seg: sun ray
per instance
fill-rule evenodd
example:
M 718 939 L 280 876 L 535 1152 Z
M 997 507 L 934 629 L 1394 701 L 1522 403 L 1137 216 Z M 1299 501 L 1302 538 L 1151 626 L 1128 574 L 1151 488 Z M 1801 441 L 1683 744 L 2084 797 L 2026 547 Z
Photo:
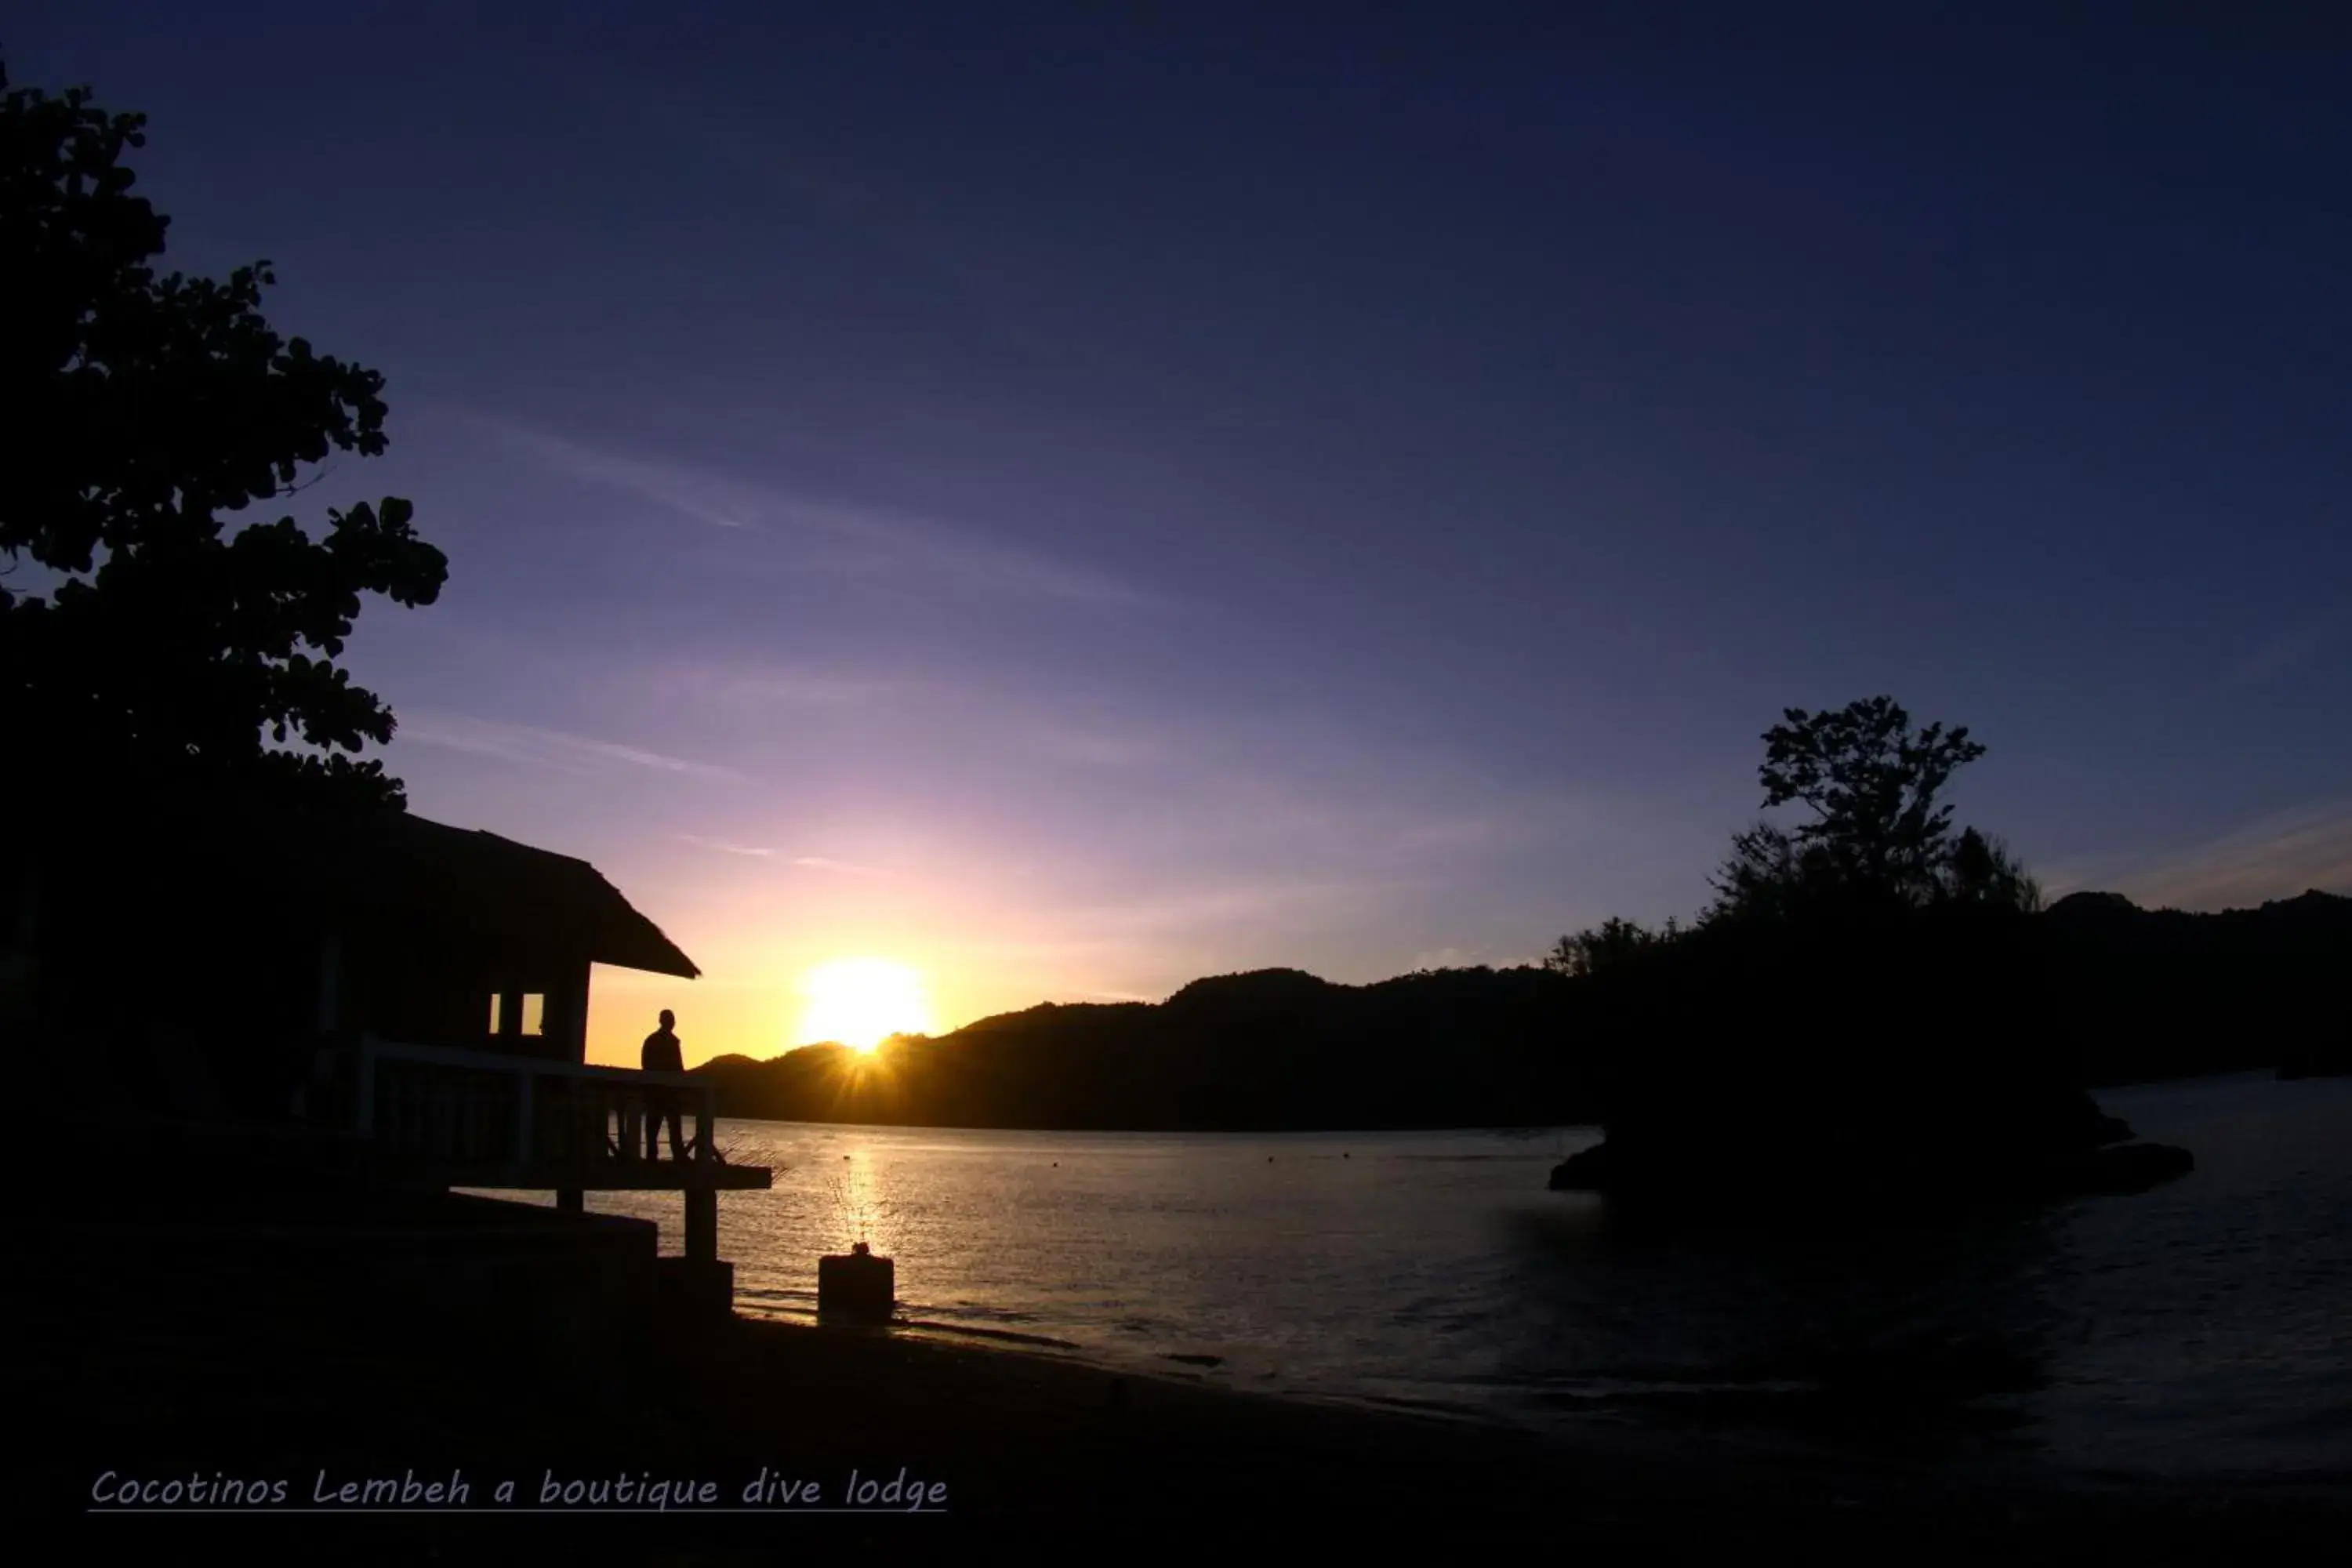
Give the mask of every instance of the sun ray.
M 891 1035 L 929 1033 L 934 1026 L 920 974 L 907 965 L 877 958 L 845 958 L 820 965 L 804 974 L 801 987 L 806 998 L 800 1032 L 803 1042 L 834 1041 L 869 1052 Z

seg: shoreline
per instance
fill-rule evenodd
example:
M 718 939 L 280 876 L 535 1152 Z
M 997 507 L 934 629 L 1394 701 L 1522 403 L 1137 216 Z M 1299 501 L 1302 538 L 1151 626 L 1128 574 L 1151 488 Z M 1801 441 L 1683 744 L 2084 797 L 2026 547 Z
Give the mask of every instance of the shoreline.
M 1454 1436 L 1595 1464 L 1641 1466 L 1664 1475 L 1725 1463 L 1772 1473 L 1754 1483 L 1769 1490 L 1798 1476 L 1819 1477 L 1836 1489 L 1887 1494 L 1948 1486 L 1999 1490 L 2012 1504 L 2074 1496 L 2142 1502 L 2163 1494 L 2216 1504 L 2232 1500 L 2292 1498 L 2344 1504 L 2352 1527 L 2352 1447 L 2340 1468 L 2292 1471 L 2160 1471 L 2071 1467 L 2041 1458 L 2029 1445 L 2000 1458 L 1927 1458 L 1894 1453 L 1864 1454 L 1846 1441 L 1802 1431 L 1792 1422 L 1696 1430 L 1637 1415 L 1538 1426 L 1487 1410 L 1345 1394 L 1234 1386 L 1186 1370 L 1102 1358 L 1082 1346 L 1044 1347 L 1013 1342 L 1033 1338 L 914 1321 L 860 1329 L 739 1314 L 735 1321 L 747 1331 L 819 1338 L 826 1353 L 851 1358 L 901 1353 L 915 1375 L 998 1376 L 1045 1386 L 1066 1380 L 1055 1396 L 1090 1397 L 1122 1384 L 1150 1405 L 1234 1419 L 1362 1423 L 1369 1441 L 1377 1426 L 1407 1444 Z
M 30 1507 L 105 1552 L 177 1552 L 224 1536 L 270 1559 L 298 1551 L 358 1561 L 462 1560 L 537 1551 L 675 1562 L 763 1562 L 814 1549 L 926 1560 L 1038 1542 L 1372 1544 L 1413 1541 L 1716 1552 L 1767 1544 L 1890 1561 L 2074 1558 L 2092 1551 L 2281 1552 L 2352 1537 L 2352 1476 L 2197 1482 L 2105 1479 L 1749 1442 L 1714 1420 L 1541 1433 L 1485 1418 L 1223 1385 L 1181 1368 L 1118 1368 L 1067 1352 L 929 1330 L 856 1329 L 730 1316 L 626 1331 L 515 1295 L 473 1255 L 402 1253 L 341 1220 L 336 1247 L 314 1246 L 269 1203 L 239 1220 L 178 1214 L 24 1215 L 42 1274 L 12 1271 L 28 1351 L 10 1370 L 42 1439 L 16 1479 Z M 940 1512 L 679 1510 L 619 1514 L 580 1510 L 216 1515 L 92 1513 L 89 1490 L 100 1474 L 271 1476 L 301 1495 L 319 1472 L 352 1480 L 464 1470 L 472 1479 L 641 1476 L 705 1481 L 734 1498 L 764 1473 L 835 1488 L 900 1471 L 947 1490 Z M 643 1221 L 570 1226 L 541 1211 L 523 1230 L 619 1233 Z M 508 1225 L 521 1205 L 457 1206 L 486 1224 Z
M 1445 1539 L 1706 1550 L 1767 1542 L 1965 1562 L 2088 1548 L 2270 1547 L 2342 1538 L 2352 1519 L 2344 1497 L 2306 1487 L 1987 1486 L 1981 1475 L 1783 1454 L 1766 1462 L 1706 1435 L 1624 1431 L 1570 1439 L 1479 1422 L 1213 1386 L 1175 1374 L 1139 1375 L 1034 1351 L 735 1318 L 668 1342 L 607 1344 L 587 1360 L 501 1335 L 479 1345 L 381 1343 L 382 1324 L 355 1318 L 312 1325 L 296 1345 L 199 1341 L 210 1367 L 116 1338 L 110 1347 L 114 1394 L 140 1385 L 129 1407 L 88 1386 L 110 1405 L 82 1439 L 52 1452 L 54 1502 L 67 1505 L 97 1469 L 278 1475 L 294 1492 L 314 1470 L 344 1479 L 466 1471 L 478 1486 L 551 1474 L 561 1479 L 643 1476 L 706 1481 L 729 1499 L 767 1476 L 835 1489 L 853 1472 L 945 1487 L 940 1517 L 765 1508 L 593 1515 L 569 1506 L 519 1521 L 444 1511 L 208 1519 L 250 1542 L 293 1532 L 346 1556 L 508 1553 L 540 1531 L 677 1561 L 738 1561 L 733 1552 L 857 1540 L 887 1555 L 1147 1530 L 1171 1541 Z M 194 1521 L 169 1514 L 106 1519 L 83 1512 L 79 1529 L 185 1547 Z

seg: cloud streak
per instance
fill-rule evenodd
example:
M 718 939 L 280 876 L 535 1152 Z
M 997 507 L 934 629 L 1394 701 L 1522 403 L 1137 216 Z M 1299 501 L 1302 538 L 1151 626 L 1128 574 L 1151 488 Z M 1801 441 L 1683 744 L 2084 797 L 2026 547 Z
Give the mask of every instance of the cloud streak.
M 2253 907 L 2267 900 L 2290 898 L 2315 888 L 2328 891 L 2352 892 L 2352 801 L 2343 799 L 2264 818 L 2200 845 L 2087 873 L 2071 873 L 2055 880 L 2062 889 L 2104 888 L 2122 892 L 2143 906 L 2205 910 Z
M 677 700 L 737 715 L 762 713 L 780 710 L 797 713 L 856 709 L 902 696 L 915 689 L 914 683 L 901 679 L 795 668 L 752 667 L 730 668 L 721 665 L 675 665 L 630 676 L 634 684 L 665 702 Z
M 503 420 L 476 418 L 475 426 L 502 444 L 529 455 L 544 467 L 576 479 L 628 493 L 679 516 L 717 528 L 743 532 L 814 536 L 848 548 L 847 563 L 862 569 L 929 572 L 1009 594 L 1108 608 L 1139 609 L 1164 605 L 1163 598 L 1108 575 L 986 538 L 971 531 L 887 510 L 799 495 L 690 467 L 605 452 Z
M 1269 878 L 1210 885 L 1167 897 L 1097 905 L 1069 910 L 1068 921 L 1075 929 L 1122 937 L 1220 933 L 1297 923 L 1310 929 L 1356 917 L 1381 889 L 1367 883 Z
M 394 740 L 527 765 L 587 774 L 622 770 L 642 770 L 702 779 L 740 780 L 744 776 L 730 769 L 626 744 L 543 728 L 488 720 L 455 712 L 428 710 L 402 717 Z
M 2203 698 L 2221 697 L 2244 688 L 2261 686 L 2291 676 L 2309 665 L 2343 637 L 2347 625 L 2352 625 L 2352 595 L 2344 595 L 2320 612 L 2278 625 L 2252 649 L 2197 686 L 2196 694 Z
M 782 858 L 782 863 L 795 868 L 856 877 L 877 877 L 890 875 L 885 868 L 819 855 L 801 854 Z M 772 847 L 679 831 L 671 836 L 678 841 L 715 852 L 749 858 L 777 859 L 779 852 Z
M 769 847 L 745 845 L 693 834 L 679 833 L 673 836 L 680 841 L 714 851 L 736 856 L 764 858 L 773 857 L 774 851 Z
M 797 868 L 850 876 L 876 877 L 889 875 L 886 868 L 868 866 L 822 856 L 795 856 L 788 863 Z

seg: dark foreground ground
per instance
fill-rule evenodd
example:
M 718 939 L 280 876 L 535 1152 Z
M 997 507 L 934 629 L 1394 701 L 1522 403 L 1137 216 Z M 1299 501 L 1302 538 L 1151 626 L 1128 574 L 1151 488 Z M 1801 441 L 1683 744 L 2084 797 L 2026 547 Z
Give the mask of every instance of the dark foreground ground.
M 1021 1354 L 740 1320 L 616 1333 L 592 1314 L 520 1301 L 501 1276 L 462 1258 L 360 1257 L 201 1204 L 178 1217 L 128 1223 L 105 1210 L 17 1216 L 16 1236 L 37 1268 L 12 1271 L 22 1352 L 10 1369 L 17 1516 L 46 1514 L 63 1530 L 43 1560 L 209 1557 L 225 1550 L 252 1561 L 759 1563 L 992 1560 L 1015 1553 L 1154 1561 L 1174 1551 L 1419 1549 L 1443 1562 L 1494 1546 L 1622 1563 L 1798 1552 L 1802 1562 L 2336 1561 L 2352 1540 L 2352 1498 L 2310 1489 L 2233 1492 L 1996 1487 L 1905 1463 L 1734 1458 L 1702 1436 L 1565 1442 L 1423 1419 L 1286 1403 Z M 744 1509 L 763 1470 L 839 1505 L 851 1474 L 896 1480 L 903 1472 L 938 1509 L 824 1513 L 756 1501 L 748 1511 L 536 1510 L 550 1479 L 710 1483 L 719 1506 Z M 216 1478 L 285 1482 L 284 1507 L 130 1513 L 93 1500 L 124 1482 Z M 316 1512 L 318 1493 L 412 1471 L 420 1484 L 463 1475 L 468 1508 Z

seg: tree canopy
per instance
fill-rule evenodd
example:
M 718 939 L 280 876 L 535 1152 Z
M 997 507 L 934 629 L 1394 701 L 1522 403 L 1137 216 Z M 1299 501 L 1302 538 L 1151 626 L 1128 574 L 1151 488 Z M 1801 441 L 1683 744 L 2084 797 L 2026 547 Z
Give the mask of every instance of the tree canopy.
M 14 426 L 8 463 L 0 467 L 0 548 L 11 579 L 29 562 L 40 570 L 29 580 L 0 580 L 0 679 L 14 725 L 47 747 L 45 776 L 398 808 L 403 789 L 361 750 L 391 740 L 394 715 L 338 663 L 366 592 L 411 606 L 432 603 L 446 578 L 446 558 L 413 531 L 410 503 L 397 498 L 327 511 L 320 538 L 288 516 L 230 529 L 224 516 L 290 496 L 332 454 L 384 451 L 383 376 L 278 334 L 259 310 L 272 272 L 265 260 L 217 280 L 156 272 L 169 221 L 133 190 L 129 153 L 144 144 L 143 115 L 107 113 L 80 88 L 56 96 L 17 87 L 0 97 L 0 249 L 7 256 L 9 330 L 0 353 L 0 383 Z
M 1544 968 L 1573 979 L 1614 971 L 1633 958 L 1662 944 L 1675 942 L 1682 933 L 1678 920 L 1670 916 L 1660 930 L 1654 931 L 1636 921 L 1612 916 L 1600 924 L 1560 938 L 1542 962 Z
M 1759 771 L 1769 807 L 1801 801 L 1816 814 L 1790 835 L 1801 854 L 1816 847 L 1829 853 L 1848 876 L 1874 884 L 1896 884 L 1920 876 L 1940 859 L 1954 808 L 1937 797 L 1956 769 L 1984 755 L 1985 746 L 1969 739 L 1967 728 L 1931 723 L 1915 731 L 1907 712 L 1888 696 L 1856 700 L 1837 710 L 1784 710 L 1784 721 L 1765 731 L 1766 759 Z
M 1656 930 L 1617 917 L 1559 939 L 1543 961 L 1546 967 L 1572 978 L 1620 972 L 1668 952 L 1684 936 L 1845 917 L 1869 918 L 1917 909 L 2032 911 L 2042 907 L 2040 888 L 2001 841 L 1971 826 L 1953 832 L 1953 807 L 1942 795 L 1955 772 L 1986 753 L 1965 727 L 1915 726 L 1908 712 L 1890 697 L 1880 696 L 1815 712 L 1791 707 L 1762 737 L 1766 750 L 1758 772 L 1766 809 L 1802 803 L 1813 816 L 1791 826 L 1763 820 L 1734 834 L 1730 851 L 1710 881 L 1717 896 L 1695 924 L 1685 926 L 1671 919 Z
M 1784 917 L 1807 910 L 1953 906 L 2038 908 L 2039 889 L 2001 844 L 1974 828 L 1952 832 L 1953 806 L 1941 796 L 1955 772 L 1986 753 L 1965 727 L 1931 723 L 1916 729 L 1908 712 L 1890 697 L 1876 696 L 1816 713 L 1791 707 L 1763 736 L 1767 752 L 1759 771 L 1766 808 L 1801 803 L 1814 815 L 1791 827 L 1762 822 L 1735 835 L 1732 850 L 1715 879 L 1714 918 Z

